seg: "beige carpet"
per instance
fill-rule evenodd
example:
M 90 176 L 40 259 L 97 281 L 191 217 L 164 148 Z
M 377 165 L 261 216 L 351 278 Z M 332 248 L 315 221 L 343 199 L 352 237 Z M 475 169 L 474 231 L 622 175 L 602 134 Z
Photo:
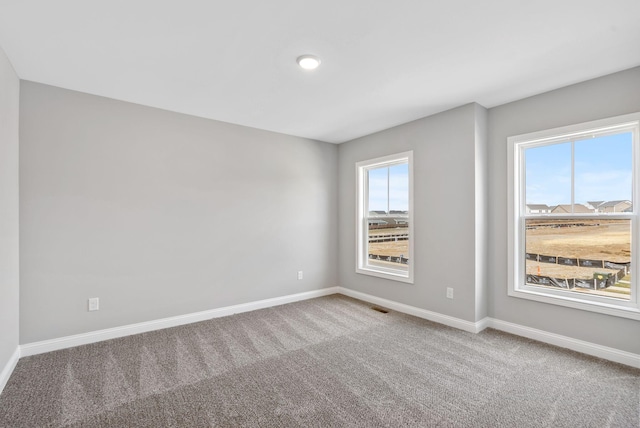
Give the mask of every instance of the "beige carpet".
M 20 359 L 0 399 L 0 427 L 9 427 L 259 427 L 595 427 L 640 427 L 640 370 L 491 330 L 475 335 L 391 311 L 386 314 L 372 310 L 367 303 L 336 295 Z

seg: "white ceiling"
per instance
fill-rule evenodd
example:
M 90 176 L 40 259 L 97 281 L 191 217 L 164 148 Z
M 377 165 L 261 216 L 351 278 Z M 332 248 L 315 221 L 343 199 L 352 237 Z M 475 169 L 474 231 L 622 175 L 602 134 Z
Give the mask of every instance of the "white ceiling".
M 588 79 L 640 65 L 640 0 L 324 0 L 320 1 L 296 0 L 0 0 L 0 42 L 20 78 L 174 111 L 309 138 L 338 143 L 474 101 L 490 107 Z M 314 72 L 302 71 L 295 62 L 297 56 L 308 53 L 320 56 L 323 65 Z

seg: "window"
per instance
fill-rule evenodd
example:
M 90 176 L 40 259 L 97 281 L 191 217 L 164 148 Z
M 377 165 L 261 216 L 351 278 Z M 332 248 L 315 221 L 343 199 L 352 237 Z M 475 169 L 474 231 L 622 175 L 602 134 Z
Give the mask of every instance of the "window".
M 413 274 L 412 177 L 412 151 L 356 163 L 357 191 L 357 261 L 356 272 L 406 282 L 413 283 Z
M 510 180 L 509 187 L 509 295 L 640 320 L 640 301 L 636 268 L 638 264 L 638 210 L 640 138 L 640 113 L 508 138 Z

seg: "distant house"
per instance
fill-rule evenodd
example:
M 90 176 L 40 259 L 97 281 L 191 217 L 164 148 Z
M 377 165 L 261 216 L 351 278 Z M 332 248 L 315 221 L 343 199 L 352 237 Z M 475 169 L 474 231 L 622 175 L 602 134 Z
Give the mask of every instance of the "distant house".
M 390 210 L 388 214 L 386 211 L 378 210 L 369 211 L 369 218 L 368 223 L 370 227 L 373 226 L 377 229 L 378 228 L 383 228 L 395 226 L 400 227 L 406 227 L 408 224 L 408 211 L 396 210 Z
M 587 201 L 585 205 L 588 206 L 586 207 L 593 210 L 596 212 L 598 212 L 598 206 L 605 202 L 603 201 Z
M 632 206 L 631 201 L 627 200 L 619 200 L 617 201 L 609 201 L 601 203 L 598 207 L 598 212 L 611 213 L 615 213 L 624 212 Z
M 530 214 L 551 213 L 552 209 L 552 208 L 545 204 L 527 204 L 526 206 L 526 210 L 528 214 Z
M 369 219 L 368 222 L 369 226 L 380 226 L 390 224 L 386 221 L 381 219 Z
M 390 210 L 389 215 L 396 225 L 404 225 L 402 226 L 408 225 L 408 211 L 400 210 Z
M 571 214 L 572 212 L 571 208 L 571 204 L 562 204 L 556 206 L 550 213 L 557 214 Z M 574 209 L 573 213 L 591 213 L 594 211 L 584 205 L 580 204 L 574 204 Z

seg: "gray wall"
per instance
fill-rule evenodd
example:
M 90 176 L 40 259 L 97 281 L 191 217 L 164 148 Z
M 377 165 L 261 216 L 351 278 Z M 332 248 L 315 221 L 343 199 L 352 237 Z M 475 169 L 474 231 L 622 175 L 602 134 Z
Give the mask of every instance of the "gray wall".
M 640 354 L 640 321 L 636 321 L 516 298 L 507 296 L 507 137 L 525 133 L 640 111 L 640 67 L 543 94 L 494 108 L 489 111 L 489 278 L 491 298 L 489 308 L 490 316 L 502 320 L 634 353 Z
M 640 354 L 640 322 L 515 298 L 507 297 L 506 137 L 640 110 L 640 67 L 487 110 L 474 103 L 342 144 L 337 146 L 163 111 L 23 81 L 20 104 L 21 119 L 20 202 L 21 237 L 20 342 L 25 343 L 338 285 L 469 321 L 478 321 L 486 316 Z M 355 274 L 355 162 L 409 150 L 414 150 L 415 281 L 413 285 Z M 0 61 L 2 99 L 1 206 L 12 215 L 1 218 L 3 266 L 17 266 L 17 134 L 17 77 L 3 56 Z M 17 270 L 2 271 L 0 364 L 15 350 L 17 307 Z M 86 298 L 101 297 L 101 311 L 86 312 Z M 446 299 L 445 287 L 454 287 L 455 300 Z M 296 280 L 296 270 L 305 270 L 305 280 Z
M 486 242 L 475 242 L 485 236 L 479 229 L 486 223 L 485 202 L 476 203 L 476 184 L 486 176 L 485 167 L 477 163 L 484 159 L 486 139 L 482 134 L 486 128 L 486 110 L 477 104 L 470 104 L 339 145 L 339 252 L 339 281 L 341 286 L 380 297 L 473 322 L 484 316 L 486 309 L 476 307 L 477 288 L 484 292 L 478 298 L 485 299 L 486 277 L 482 264 L 482 256 L 477 254 L 478 248 L 486 248 Z M 414 284 L 408 284 L 355 273 L 355 162 L 410 150 L 414 152 L 414 243 L 415 254 L 411 256 L 414 264 Z M 446 299 L 446 287 L 454 287 L 454 300 Z
M 3 50 L 0 48 L 0 373 L 18 347 L 19 321 L 19 191 L 18 185 L 19 125 L 19 80 Z
M 337 146 L 328 144 L 179 114 L 23 81 L 20 102 L 20 192 L 21 250 L 20 343 L 26 343 L 318 289 L 337 285 Z M 87 312 L 87 298 L 100 297 L 100 311 Z M 297 270 L 304 270 L 304 280 L 297 280 Z

